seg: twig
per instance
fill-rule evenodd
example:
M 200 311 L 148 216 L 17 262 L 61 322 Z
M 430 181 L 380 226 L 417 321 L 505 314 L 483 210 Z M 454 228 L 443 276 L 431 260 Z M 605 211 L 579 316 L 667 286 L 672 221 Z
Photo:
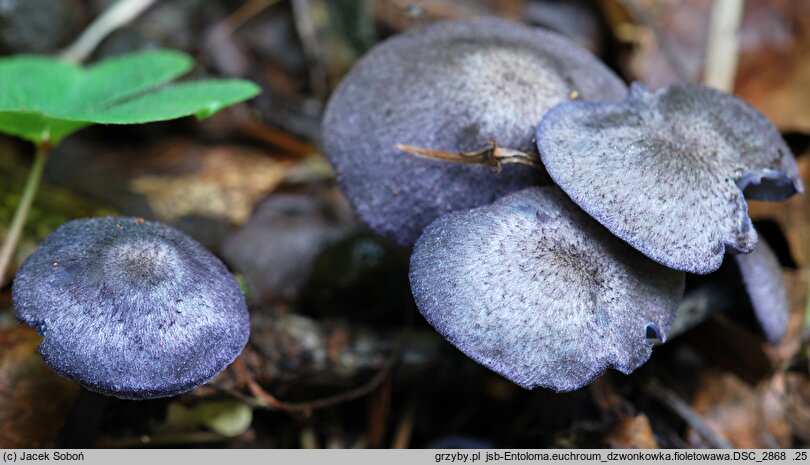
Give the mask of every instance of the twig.
M 239 127 L 239 131 L 246 135 L 272 145 L 285 151 L 297 156 L 302 157 L 317 153 L 317 149 L 309 143 L 289 133 L 263 124 L 257 121 L 249 121 Z
M 249 391 L 259 402 L 259 406 L 273 410 L 278 410 L 293 414 L 301 415 L 305 417 L 310 415 L 312 411 L 332 406 L 359 398 L 369 394 L 382 384 L 389 374 L 402 354 L 403 348 L 401 343 L 385 361 L 372 378 L 362 385 L 352 389 L 330 396 L 303 402 L 287 402 L 280 400 L 266 391 L 257 383 L 239 357 L 232 366 L 238 377 L 246 382 Z M 232 393 L 229 389 L 217 386 L 221 391 Z
M 279 2 L 279 0 L 247 0 L 244 4 L 237 9 L 214 28 L 198 54 L 198 61 L 204 61 L 201 59 L 209 54 L 217 45 L 226 40 L 237 30 L 250 20 L 271 6 Z
M 678 50 L 673 47 L 663 30 L 661 30 L 654 18 L 650 15 L 646 9 L 642 7 L 634 0 L 622 0 L 622 3 L 630 10 L 631 14 L 638 18 L 653 34 L 659 47 L 679 79 L 683 81 L 690 81 L 695 80 L 685 63 Z
M 501 147 L 497 143 L 496 141 L 492 141 L 488 146 L 481 150 L 472 152 L 454 152 L 435 150 L 417 147 L 405 144 L 398 144 L 394 147 L 404 152 L 421 157 L 437 160 L 468 164 L 480 164 L 495 167 L 496 171 L 500 171 L 502 164 L 521 164 L 541 168 L 543 165 L 539 155 Z
M 383 447 L 383 442 L 387 432 L 391 408 L 392 383 L 390 378 L 386 378 L 380 386 L 380 387 L 372 392 L 368 399 L 369 407 L 368 406 L 367 448 L 375 449 Z
M 236 389 L 212 382 L 207 385 L 219 391 L 243 402 L 247 405 L 253 408 L 266 408 L 267 406 L 265 402 L 261 402 L 254 397 L 246 394 Z
M 74 42 L 59 54 L 60 58 L 67 61 L 77 63 L 85 61 L 102 40 L 115 30 L 131 22 L 157 0 L 120 0 L 106 9 L 99 17 L 94 20 Z
M 29 212 L 36 194 L 44 169 L 50 149 L 49 144 L 41 144 L 37 146 L 34 162 L 28 177 L 19 203 L 11 224 L 7 232 L 0 251 L 0 289 L 5 284 L 5 276 L 15 251 L 24 227 Z
M 739 57 L 739 44 L 738 35 L 744 8 L 744 0 L 716 0 L 713 5 L 710 20 L 704 76 L 704 84 L 714 87 L 725 92 L 729 92 L 733 90 Z
M 405 412 L 398 425 L 393 437 L 391 449 L 405 449 L 409 446 L 413 431 L 415 422 L 417 406 L 417 396 L 413 394 L 406 407 Z
M 313 95 L 320 99 L 324 98 L 328 92 L 328 77 L 323 62 L 323 58 L 321 49 L 317 34 L 316 27 L 312 19 L 310 0 L 291 0 L 294 21 L 296 29 L 302 45 L 303 51 L 308 63 L 310 82 Z
M 664 387 L 657 380 L 652 380 L 644 385 L 644 391 L 656 399 L 662 404 L 678 415 L 713 447 L 727 449 L 734 448 L 728 439 L 721 434 L 710 427 L 705 421 L 702 416 L 693 409 L 674 392 Z

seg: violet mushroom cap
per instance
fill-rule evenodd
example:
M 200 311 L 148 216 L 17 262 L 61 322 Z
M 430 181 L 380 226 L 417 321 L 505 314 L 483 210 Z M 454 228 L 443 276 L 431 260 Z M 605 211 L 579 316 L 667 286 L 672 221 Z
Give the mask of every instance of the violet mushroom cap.
M 760 113 L 736 97 L 696 84 L 680 84 L 653 91 L 634 83 L 625 101 L 618 104 L 575 102 L 561 104 L 550 111 L 537 127 L 537 143 L 547 172 L 575 203 L 619 237 L 652 259 L 675 269 L 706 275 L 720 267 L 726 250 L 749 254 L 757 243 L 757 235 L 748 216 L 744 193 L 761 200 L 781 200 L 803 190 L 795 159 L 776 128 Z
M 452 152 L 481 150 L 494 140 L 502 147 L 536 154 L 534 127 L 548 109 L 571 98 L 574 91 L 580 98 L 619 102 L 628 91 L 621 80 L 589 52 L 556 33 L 495 18 L 440 22 L 408 31 L 376 46 L 345 77 L 329 101 L 323 123 L 324 150 L 335 169 L 338 181 L 360 217 L 372 230 L 410 247 L 428 223 L 447 212 L 488 204 L 506 194 L 532 185 L 548 184 L 547 176 L 535 167 L 507 165 L 496 175 L 491 167 L 443 162 L 421 158 L 395 148 L 399 144 Z
M 124 399 L 139 399 L 173 396 L 204 384 L 228 366 L 242 351 L 249 336 L 249 320 L 245 300 L 238 284 L 219 259 L 190 237 L 167 225 L 138 219 L 109 217 L 71 221 L 61 226 L 45 240 L 23 264 L 13 283 L 13 303 L 18 320 L 37 327 L 44 337 L 39 350 L 45 362 L 61 375 L 77 381 L 90 390 Z
M 779 342 L 786 333 L 790 311 L 790 303 L 782 269 L 777 258 L 765 240 L 761 240 L 750 254 L 737 254 L 735 258 L 738 266 L 756 317 L 768 342 L 774 344 Z
M 412 257 L 410 276 L 412 289 L 418 308 L 430 324 L 460 350 L 478 362 L 525 388 L 544 386 L 559 391 L 575 390 L 587 384 L 609 367 L 628 374 L 647 361 L 653 348 L 647 338 L 666 340 L 684 290 L 684 274 L 655 263 L 615 237 L 577 207 L 555 186 L 520 190 L 491 205 L 445 215 L 431 224 L 416 243 Z

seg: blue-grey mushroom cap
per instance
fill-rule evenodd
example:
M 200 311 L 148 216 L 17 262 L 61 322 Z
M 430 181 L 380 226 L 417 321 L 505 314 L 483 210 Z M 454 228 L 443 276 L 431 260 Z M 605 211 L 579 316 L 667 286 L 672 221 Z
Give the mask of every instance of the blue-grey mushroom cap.
M 755 314 L 768 342 L 774 344 L 779 342 L 784 336 L 787 330 L 790 311 L 790 303 L 782 269 L 775 255 L 765 240 L 760 240 L 754 250 L 748 254 L 739 254 L 735 256 L 745 286 Z
M 397 143 L 450 152 L 481 150 L 494 140 L 502 147 L 535 153 L 534 126 L 552 106 L 570 99 L 575 92 L 580 98 L 604 101 L 620 101 L 627 92 L 625 85 L 615 74 L 584 49 L 559 34 L 495 18 L 481 18 L 469 20 L 440 22 L 408 31 L 376 46 L 351 70 L 329 100 L 323 123 L 323 147 L 336 172 L 338 181 L 362 220 L 375 231 L 410 247 L 428 223 L 447 212 L 488 204 L 510 192 L 549 182 L 542 169 L 507 164 L 497 175 L 491 167 L 457 164 L 420 158 L 396 149 Z
M 783 200 L 803 189 L 794 157 L 777 130 L 763 115 L 736 97 L 696 84 L 677 84 L 654 92 L 635 84 L 624 102 L 616 104 L 585 102 L 564 103 L 552 109 L 538 125 L 537 140 L 541 156 L 549 175 L 580 207 L 619 237 L 652 259 L 676 269 L 705 275 L 719 268 L 726 250 L 748 253 L 754 249 L 758 237 L 749 217 L 744 195 L 761 200 Z
M 653 350 L 648 338 L 666 340 L 684 290 L 684 273 L 667 268 L 647 258 L 611 234 L 577 207 L 555 186 L 531 188 L 511 194 L 488 206 L 448 214 L 433 222 L 416 243 L 412 257 L 410 276 L 413 293 L 421 314 L 448 340 L 471 358 L 523 387 L 543 386 L 559 391 L 575 390 L 587 384 L 609 367 L 628 374 L 647 361 Z
M 204 384 L 227 367 L 242 351 L 249 336 L 249 320 L 245 300 L 237 283 L 219 259 L 190 237 L 167 225 L 138 219 L 109 217 L 71 221 L 61 226 L 44 241 L 24 263 L 14 280 L 12 292 L 15 311 L 19 320 L 38 328 L 44 337 L 39 350 L 45 362 L 61 375 L 77 381 L 91 390 L 120 398 L 141 399 L 176 395 Z

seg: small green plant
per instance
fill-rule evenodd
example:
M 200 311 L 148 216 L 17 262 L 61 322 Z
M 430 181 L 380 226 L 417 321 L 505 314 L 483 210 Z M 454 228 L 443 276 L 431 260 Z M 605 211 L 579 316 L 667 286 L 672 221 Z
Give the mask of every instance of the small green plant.
M 248 99 L 258 94 L 259 88 L 251 82 L 232 79 L 203 80 L 171 82 L 190 71 L 194 64 L 192 58 L 178 51 L 161 50 L 134 53 L 102 61 L 89 67 L 83 67 L 44 56 L 15 56 L 0 59 L 0 132 L 28 140 L 36 146 L 36 156 L 19 204 L 0 250 L 0 287 L 4 282 L 4 277 L 35 195 L 50 151 L 70 134 L 93 124 L 138 124 L 175 119 L 193 115 L 200 119 L 205 118 L 228 106 Z

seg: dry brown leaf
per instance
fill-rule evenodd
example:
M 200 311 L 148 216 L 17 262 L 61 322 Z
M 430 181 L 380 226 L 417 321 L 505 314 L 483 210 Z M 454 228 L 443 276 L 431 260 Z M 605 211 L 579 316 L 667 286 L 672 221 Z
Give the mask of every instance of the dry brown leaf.
M 605 439 L 607 443 L 611 448 L 634 449 L 645 449 L 658 448 L 659 446 L 655 438 L 647 416 L 642 413 L 634 417 L 622 418 Z
M 764 113 L 783 131 L 810 131 L 810 83 L 810 3 L 787 0 L 748 0 L 745 5 L 739 37 L 740 58 L 736 75 L 735 93 Z M 704 66 L 713 2 L 709 0 L 634 0 L 640 14 L 629 11 L 618 13 L 616 5 L 630 4 L 605 0 L 601 2 L 617 38 L 633 47 L 627 59 L 620 60 L 629 76 L 655 88 L 671 84 L 684 79 L 699 80 Z M 680 68 L 684 76 L 679 76 L 673 63 Z M 667 47 L 670 51 L 668 56 L 664 51 Z M 664 47 L 659 39 L 665 41 Z
M 625 76 L 632 80 L 637 80 L 652 88 L 662 87 L 685 79 L 697 80 L 703 65 L 711 4 L 710 0 L 600 0 L 599 5 L 616 39 L 627 46 L 620 51 L 619 64 Z M 680 77 L 676 67 L 686 76 Z
M 79 385 L 59 376 L 46 366 L 36 351 L 41 338 L 34 329 L 26 327 L 17 327 L 9 330 L 0 331 L 0 448 L 33 448 L 52 447 L 64 423 L 66 417 L 79 391 Z
M 767 447 L 762 437 L 762 428 L 761 419 L 758 413 L 756 393 L 752 387 L 732 374 L 727 372 L 710 371 L 702 374 L 700 384 L 693 401 L 693 408 L 702 416 L 710 427 L 724 436 L 736 447 L 745 448 L 758 448 Z M 694 446 L 703 446 L 702 439 L 696 432 L 690 430 L 687 435 L 687 441 Z
M 780 0 L 758 0 L 747 5 L 746 17 L 748 28 L 744 28 L 741 40 L 745 50 L 741 55 L 734 92 L 763 112 L 783 131 L 810 132 L 810 92 L 806 92 L 810 85 L 810 5 L 806 2 L 800 2 Z M 755 20 L 760 27 L 757 34 L 752 29 Z
M 696 412 L 703 416 L 709 426 L 729 439 L 736 448 L 759 448 L 790 447 L 793 433 L 798 433 L 797 425 L 801 428 L 810 425 L 810 405 L 805 404 L 804 408 L 799 407 L 802 401 L 806 403 L 809 398 L 807 379 L 800 375 L 778 372 L 772 377 L 763 381 L 755 388 L 729 372 L 708 371 L 701 376 L 700 385 L 693 400 L 693 406 Z M 687 434 L 687 441 L 694 446 L 704 446 L 699 435 L 690 430 Z
M 80 135 L 75 139 L 69 138 L 59 148 L 60 153 L 49 161 L 46 179 L 53 183 L 109 205 L 124 215 L 165 222 L 187 233 L 210 248 L 216 248 L 233 225 L 238 225 L 248 217 L 255 203 L 277 187 L 300 159 L 236 144 L 207 145 L 179 137 L 166 139 L 159 143 L 131 143 L 132 147 L 102 145 Z
M 783 132 L 810 132 L 810 93 L 806 89 L 810 88 L 810 60 L 802 57 L 810 57 L 810 38 L 794 46 L 789 52 L 764 52 L 755 54 L 743 55 L 740 72 L 735 85 L 735 93 L 762 112 Z
M 198 152 L 197 165 L 193 172 L 174 175 L 167 173 L 142 175 L 131 180 L 132 190 L 145 196 L 150 206 L 161 220 L 172 221 L 184 216 L 196 216 L 224 218 L 233 224 L 242 224 L 248 219 L 255 203 L 270 192 L 281 183 L 292 164 L 288 162 L 278 161 L 253 150 L 235 146 L 218 146 Z
M 802 439 L 805 443 L 810 442 L 810 380 L 804 375 L 797 373 L 785 373 L 786 394 L 785 407 L 786 415 L 794 435 Z
M 798 436 L 809 440 L 810 426 L 810 409 L 807 378 L 796 373 L 790 373 L 778 372 L 769 380 L 764 381 L 758 388 L 763 421 L 768 425 L 767 431 L 772 435 L 773 444 L 779 447 L 792 447 L 791 440 L 794 433 Z

